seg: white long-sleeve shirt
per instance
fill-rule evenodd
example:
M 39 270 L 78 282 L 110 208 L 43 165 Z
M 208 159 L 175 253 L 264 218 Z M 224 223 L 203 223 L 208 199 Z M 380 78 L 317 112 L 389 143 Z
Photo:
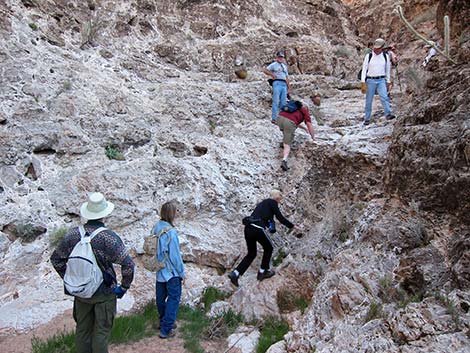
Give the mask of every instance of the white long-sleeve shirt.
M 372 77 L 385 76 L 387 83 L 391 83 L 390 78 L 391 64 L 389 55 L 385 55 L 386 59 L 384 58 L 384 54 L 381 52 L 378 56 L 372 51 L 372 56 L 369 62 L 369 55 L 371 54 L 366 54 L 364 58 L 361 77 L 361 82 L 366 82 L 366 77 Z

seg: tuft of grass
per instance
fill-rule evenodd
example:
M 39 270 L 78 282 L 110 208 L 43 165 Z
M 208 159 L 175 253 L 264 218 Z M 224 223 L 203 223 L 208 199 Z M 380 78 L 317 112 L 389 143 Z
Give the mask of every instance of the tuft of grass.
M 184 305 L 179 308 L 178 318 L 184 322 L 181 327 L 181 332 L 184 342 L 184 348 L 192 353 L 204 353 L 204 349 L 201 347 L 200 341 L 210 324 L 210 321 L 205 314 L 204 310 L 198 308 L 194 308 Z
M 334 52 L 333 52 L 335 56 L 339 57 L 348 58 L 351 56 L 351 52 L 349 51 L 347 47 L 343 46 L 341 46 L 336 49 L 335 48 Z
M 212 304 L 218 301 L 226 299 L 229 295 L 229 294 L 216 288 L 212 287 L 207 287 L 204 291 L 202 295 L 201 302 L 203 305 L 206 312 L 209 310 Z
M 125 160 L 125 158 L 123 154 L 117 147 L 112 145 L 108 145 L 105 149 L 105 153 L 108 158 L 108 159 L 113 160 L 111 159 L 117 160 L 121 160 L 119 161 Z
M 382 304 L 374 302 L 371 302 L 367 313 L 364 322 L 366 323 L 370 321 L 375 319 L 382 318 L 384 314 Z
M 399 299 L 397 304 L 399 308 L 405 308 L 408 304 L 413 303 L 417 303 L 421 302 L 424 298 L 424 293 L 418 293 L 411 295 L 410 296 L 407 292 L 400 288 L 397 291 L 398 294 L 400 299 Z
M 441 293 L 436 293 L 434 296 L 436 300 L 440 302 L 444 307 L 445 305 L 448 314 L 451 315 L 453 321 L 455 326 L 456 330 L 459 330 L 461 325 L 460 314 L 457 307 L 451 299 L 445 295 L 439 294 Z
M 212 120 L 209 120 L 209 129 L 212 135 L 213 134 L 214 134 L 216 127 L 216 122 Z
M 155 335 L 157 331 L 152 326 L 152 324 L 157 323 L 159 319 L 155 304 L 150 302 L 140 313 L 132 315 L 118 317 L 115 319 L 110 338 L 110 343 L 123 344 L 121 343 L 134 342 L 146 337 Z
M 244 322 L 244 317 L 240 314 L 235 314 L 231 309 L 223 314 L 211 320 L 211 323 L 207 330 L 206 334 L 207 338 L 211 339 L 216 338 L 225 338 L 232 334 L 240 324 Z
M 56 248 L 61 242 L 64 238 L 67 232 L 67 228 L 63 226 L 53 230 L 50 234 L 49 239 L 49 243 L 51 248 Z
M 67 80 L 65 81 L 64 81 L 63 85 L 63 89 L 66 90 L 70 90 L 72 88 L 72 84 L 71 81 Z
M 65 331 L 56 334 L 44 341 L 36 337 L 32 337 L 31 344 L 32 345 L 31 352 L 34 353 L 76 353 L 75 344 L 75 334 L 72 332 L 65 332 Z
M 280 265 L 287 256 L 288 254 L 282 249 L 280 249 L 277 255 L 273 260 L 273 266 L 277 266 Z
M 309 298 L 307 298 L 298 293 L 296 293 L 291 290 L 286 288 L 287 289 L 282 289 L 278 291 L 277 296 L 277 303 L 279 308 L 281 312 L 285 313 L 292 312 L 296 310 L 300 310 L 302 315 L 308 307 L 309 303 Z
M 156 334 L 157 330 L 151 326 L 159 321 L 157 311 L 154 303 L 149 303 L 143 310 L 135 314 L 119 317 L 115 319 L 109 342 L 119 344 L 136 341 Z M 75 342 L 75 336 L 74 332 L 61 332 L 45 340 L 42 340 L 35 337 L 31 340 L 32 346 L 32 353 L 76 353 Z
M 34 23 L 32 22 L 28 24 L 30 28 L 34 31 L 37 31 L 38 30 L 38 26 Z
M 259 340 L 256 347 L 256 353 L 263 353 L 267 351 L 271 345 L 283 339 L 284 335 L 288 332 L 289 328 L 288 323 L 282 320 L 279 320 L 273 317 L 268 317 L 265 321 L 261 329 L 260 336 Z

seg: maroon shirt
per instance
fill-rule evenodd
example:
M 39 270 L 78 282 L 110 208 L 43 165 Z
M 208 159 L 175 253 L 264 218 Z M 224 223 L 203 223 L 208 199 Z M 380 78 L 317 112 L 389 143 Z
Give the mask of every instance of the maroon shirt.
M 302 106 L 302 108 L 291 113 L 284 111 L 280 111 L 280 116 L 282 116 L 294 122 L 297 126 L 301 124 L 303 121 L 311 123 L 311 117 L 310 117 L 308 109 L 304 106 Z

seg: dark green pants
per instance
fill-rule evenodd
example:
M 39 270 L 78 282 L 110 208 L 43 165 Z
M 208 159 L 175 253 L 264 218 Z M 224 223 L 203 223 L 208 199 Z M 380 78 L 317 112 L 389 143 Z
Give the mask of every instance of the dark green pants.
M 95 294 L 92 298 L 86 299 L 75 297 L 73 312 L 73 316 L 76 323 L 76 349 L 77 353 L 108 353 L 108 342 L 116 312 L 116 296 L 113 294 Z

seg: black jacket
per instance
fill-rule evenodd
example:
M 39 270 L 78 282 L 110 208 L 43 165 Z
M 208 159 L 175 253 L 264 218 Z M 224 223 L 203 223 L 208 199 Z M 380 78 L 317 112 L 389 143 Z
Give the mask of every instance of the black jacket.
M 278 204 L 274 199 L 265 199 L 256 206 L 250 217 L 251 219 L 256 220 L 254 223 L 262 227 L 268 227 L 268 221 L 273 219 L 274 216 L 284 225 L 290 229 L 294 227 L 292 223 L 283 216 L 279 209 Z

